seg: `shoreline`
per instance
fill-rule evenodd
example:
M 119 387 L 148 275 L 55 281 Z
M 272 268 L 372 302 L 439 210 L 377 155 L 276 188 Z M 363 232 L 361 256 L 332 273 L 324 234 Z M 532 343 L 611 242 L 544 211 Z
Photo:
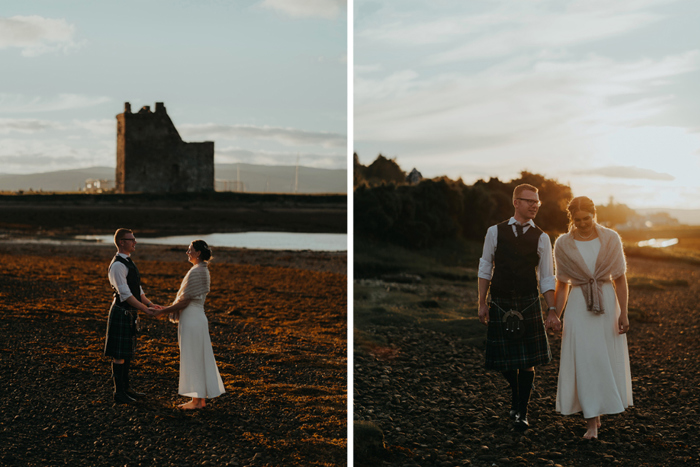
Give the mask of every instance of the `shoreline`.
M 126 227 L 138 231 L 143 236 L 194 235 L 216 232 L 225 233 L 256 231 L 319 233 L 347 233 L 347 197 L 343 195 L 290 195 L 231 193 L 183 193 L 179 194 L 72 195 L 44 195 L 0 196 L 0 234 L 58 236 L 112 234 L 117 228 Z
M 347 251 L 271 250 L 212 246 L 213 255 L 212 264 L 245 265 L 253 265 L 300 269 L 319 272 L 329 272 L 341 275 L 347 275 Z M 0 254 L 47 257 L 86 257 L 92 259 L 101 258 L 108 264 L 116 250 L 115 245 L 94 243 L 47 243 L 34 243 L 10 242 L 0 239 Z M 188 263 L 185 253 L 186 247 L 181 246 L 145 244 L 140 243 L 133 255 L 135 261 L 154 261 L 178 263 Z

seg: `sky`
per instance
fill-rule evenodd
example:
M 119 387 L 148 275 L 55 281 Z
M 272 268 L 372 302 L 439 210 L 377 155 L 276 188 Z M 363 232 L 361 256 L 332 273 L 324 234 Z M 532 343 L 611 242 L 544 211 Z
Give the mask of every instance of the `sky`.
M 118 2 L 74 0 L 3 1 L 0 21 L 0 174 L 25 174 L 59 170 L 116 165 L 116 115 L 124 111 L 124 103 L 130 101 L 133 111 L 162 101 L 182 138 L 188 142 L 215 141 L 215 163 L 246 163 L 276 165 L 299 165 L 340 170 L 347 167 L 347 0 L 122 0 Z
M 392 1 L 354 0 L 354 148 L 363 164 L 369 164 L 380 154 L 395 159 L 405 172 L 415 167 L 426 177 L 445 175 L 469 184 L 481 178 L 498 177 L 502 180 L 517 178 L 524 169 L 570 185 L 575 196 L 587 195 L 597 204 L 608 204 L 610 197 L 635 209 L 646 208 L 700 209 L 700 32 L 700 2 L 693 0 L 476 0 Z

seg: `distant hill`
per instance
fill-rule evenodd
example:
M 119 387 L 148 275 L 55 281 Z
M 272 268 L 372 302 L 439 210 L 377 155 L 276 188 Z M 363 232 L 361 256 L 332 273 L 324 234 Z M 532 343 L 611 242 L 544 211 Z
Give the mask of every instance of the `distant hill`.
M 294 191 L 295 177 L 295 166 L 273 166 L 246 164 L 217 164 L 215 168 L 215 177 L 218 191 L 222 190 L 223 180 L 228 181 L 231 188 L 238 179 L 238 170 L 240 166 L 240 180 L 246 192 L 266 192 L 289 193 Z M 347 169 L 322 169 L 299 166 L 297 193 L 347 193 Z
M 85 187 L 85 179 L 115 179 L 115 168 L 105 167 L 91 167 L 89 168 L 30 174 L 0 174 L 0 191 L 16 191 L 20 190 L 49 191 L 63 192 L 68 191 L 74 192 Z
M 690 225 L 700 225 L 700 209 L 675 209 L 653 208 L 647 208 L 645 209 L 635 209 L 636 212 L 643 215 L 647 215 L 662 212 L 668 213 L 672 217 L 678 220 L 681 224 Z
M 227 185 L 229 190 L 234 191 L 238 179 L 246 192 L 263 192 L 286 193 L 294 192 L 295 176 L 295 166 L 271 166 L 247 164 L 217 164 L 215 168 L 216 190 L 223 191 Z M 0 191 L 30 191 L 74 192 L 84 188 L 86 179 L 98 179 L 115 180 L 115 167 L 92 167 L 88 168 L 20 175 L 14 174 L 0 174 Z M 299 166 L 297 193 L 347 193 L 347 171 L 343 169 L 322 169 Z

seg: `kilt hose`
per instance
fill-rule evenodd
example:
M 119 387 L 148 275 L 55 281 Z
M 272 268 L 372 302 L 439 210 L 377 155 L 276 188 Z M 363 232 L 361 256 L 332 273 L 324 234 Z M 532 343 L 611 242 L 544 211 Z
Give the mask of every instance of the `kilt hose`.
M 137 314 L 137 310 L 128 310 L 113 303 L 110 309 L 108 320 L 105 346 L 104 351 L 104 356 L 108 356 L 117 359 L 132 358 L 136 349 L 136 326 L 135 321 Z
M 539 294 L 509 298 L 501 298 L 491 297 L 485 356 L 485 368 L 489 370 L 507 371 L 511 370 L 526 369 L 537 365 L 546 364 L 551 361 L 552 356 L 544 326 L 539 298 Z M 519 311 L 523 316 L 523 321 L 525 332 L 522 338 L 515 340 L 510 339 L 504 334 L 503 315 L 510 310 Z

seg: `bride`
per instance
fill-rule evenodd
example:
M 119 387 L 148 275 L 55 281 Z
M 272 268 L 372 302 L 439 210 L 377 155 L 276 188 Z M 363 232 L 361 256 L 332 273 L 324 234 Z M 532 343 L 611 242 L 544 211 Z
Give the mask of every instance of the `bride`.
M 178 323 L 178 340 L 180 351 L 179 395 L 193 398 L 188 402 L 178 406 L 183 409 L 200 409 L 206 406 L 205 399 L 216 397 L 226 392 L 218 370 L 211 343 L 208 326 L 208 321 L 204 311 L 205 298 L 210 289 L 210 276 L 207 263 L 211 258 L 211 250 L 204 240 L 194 240 L 186 252 L 189 261 L 193 265 L 184 278 L 173 305 L 162 309 L 149 308 L 149 312 L 155 317 L 170 314 L 170 320 Z
M 554 250 L 556 277 L 555 301 L 558 315 L 564 314 L 560 367 L 556 403 L 556 410 L 564 415 L 582 412 L 587 425 L 586 439 L 597 438 L 601 415 L 620 413 L 633 404 L 630 367 L 626 335 L 629 329 L 628 308 L 628 290 L 626 278 L 626 265 L 620 236 L 614 231 L 601 226 L 595 222 L 596 210 L 594 204 L 588 197 L 573 198 L 567 209 L 570 221 L 570 231 L 556 239 Z M 550 327 L 555 323 L 547 322 L 545 326 Z

